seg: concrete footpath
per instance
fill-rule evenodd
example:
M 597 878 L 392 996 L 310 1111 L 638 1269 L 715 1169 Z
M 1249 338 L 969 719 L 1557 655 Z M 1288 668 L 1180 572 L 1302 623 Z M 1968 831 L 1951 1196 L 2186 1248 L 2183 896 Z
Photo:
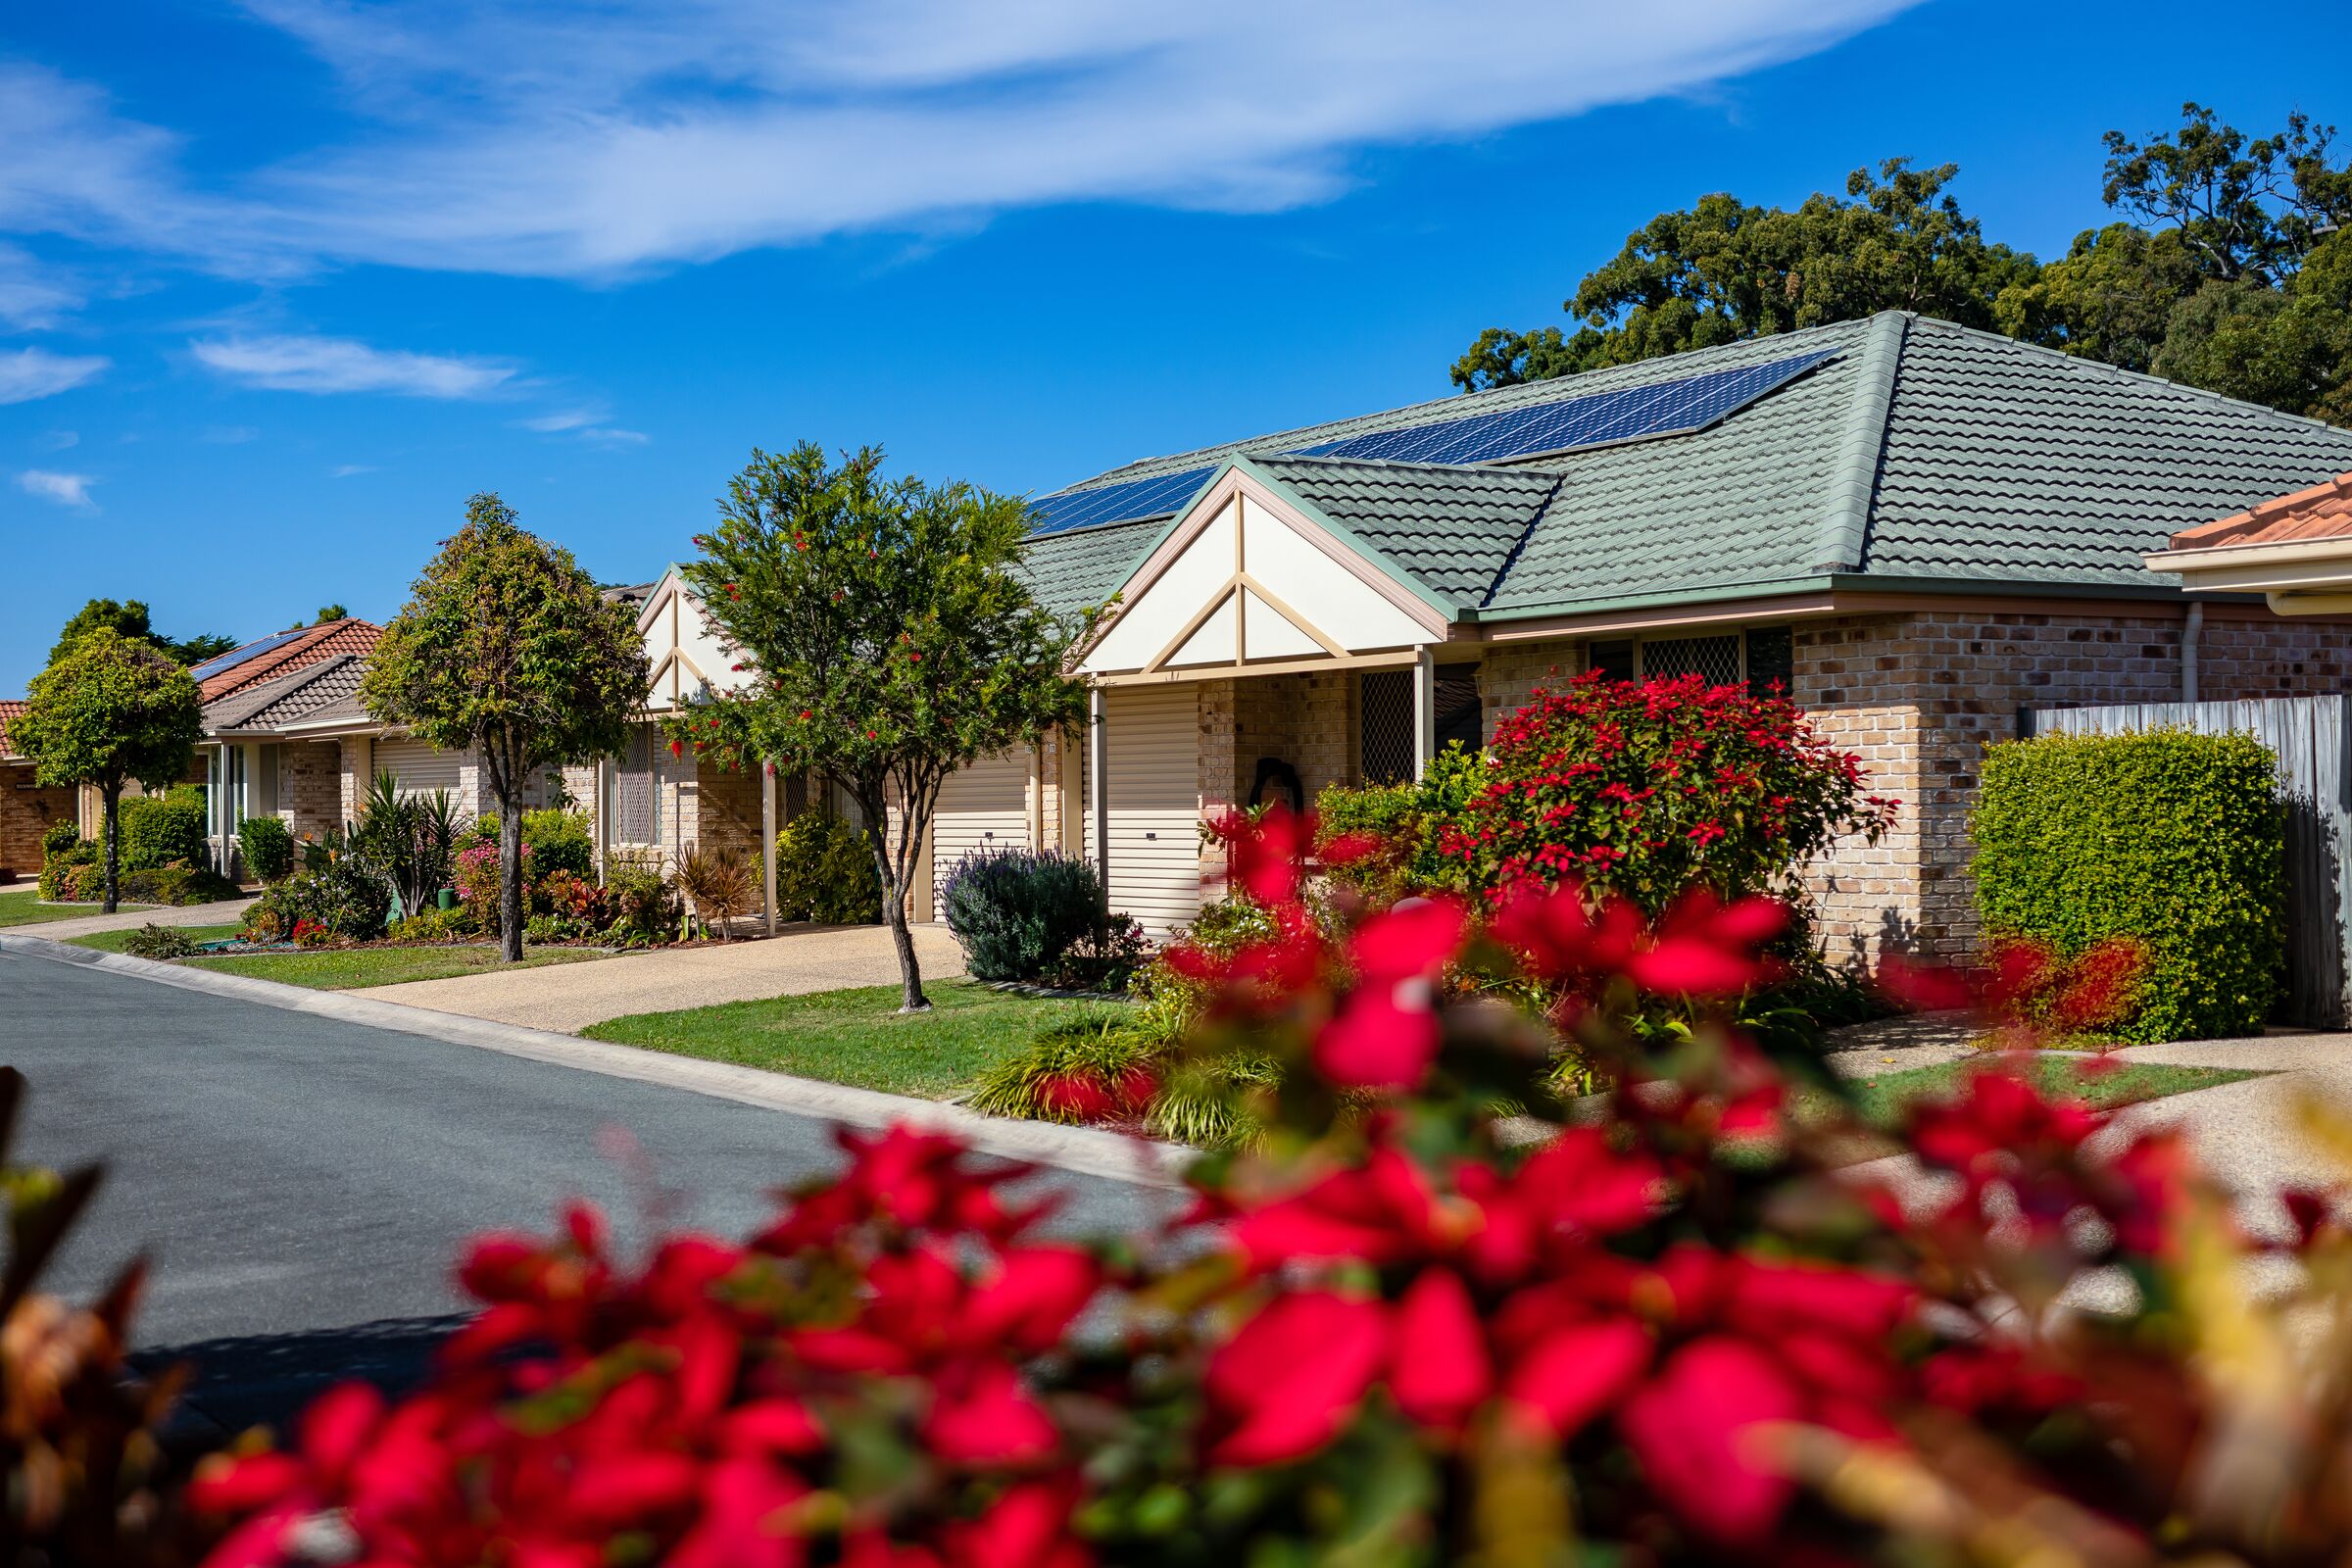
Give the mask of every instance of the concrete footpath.
M 839 989 L 898 984 L 898 967 L 887 927 L 788 927 L 773 939 L 620 955 L 612 958 L 352 990 L 352 997 L 569 1034 L 609 1018 Z M 942 926 L 916 926 L 912 935 L 926 980 L 963 973 L 961 949 Z
M 123 908 L 112 915 L 95 915 L 18 926 L 0 927 L 0 933 L 55 941 L 95 933 L 137 928 L 150 923 L 172 927 L 238 924 L 255 900 L 251 896 L 241 898 L 195 906 Z

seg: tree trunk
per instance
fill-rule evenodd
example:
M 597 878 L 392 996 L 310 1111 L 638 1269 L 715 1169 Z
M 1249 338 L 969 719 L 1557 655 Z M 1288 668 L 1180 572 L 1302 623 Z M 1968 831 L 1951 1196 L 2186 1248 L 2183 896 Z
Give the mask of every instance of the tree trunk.
M 523 897 L 520 813 L 516 793 L 511 786 L 500 794 L 500 915 L 502 962 L 519 962 L 522 957 L 524 901 Z
M 117 912 L 120 851 L 119 836 L 119 808 L 121 785 L 106 785 L 103 790 L 104 886 L 102 912 L 109 915 Z
M 922 990 L 919 962 L 914 948 L 907 918 L 906 890 L 887 850 L 880 842 L 888 834 L 877 833 L 876 860 L 883 887 L 884 918 L 890 930 L 903 980 L 902 1012 L 927 1011 L 931 1005 Z

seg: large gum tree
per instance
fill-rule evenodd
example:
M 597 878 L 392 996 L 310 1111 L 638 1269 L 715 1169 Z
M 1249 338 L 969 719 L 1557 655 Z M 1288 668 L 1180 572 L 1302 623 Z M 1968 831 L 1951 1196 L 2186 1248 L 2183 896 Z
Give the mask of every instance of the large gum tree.
M 817 445 L 804 442 L 781 456 L 757 451 L 721 503 L 718 525 L 696 541 L 703 555 L 682 569 L 714 630 L 742 662 L 746 683 L 697 715 L 710 741 L 784 766 L 813 768 L 840 785 L 871 827 L 885 912 L 900 966 L 906 1011 L 928 1007 L 908 924 L 907 897 L 943 781 L 979 759 L 1026 744 L 1084 713 L 1085 687 L 1065 670 L 1072 647 L 1092 631 L 1097 613 L 1058 617 L 1038 604 L 1017 569 L 1030 519 L 1025 502 L 959 484 L 886 477 L 880 449 L 866 448 L 833 463 Z
M 27 710 L 8 723 L 9 745 L 33 760 L 36 781 L 49 786 L 96 786 L 104 808 L 104 911 L 114 913 L 118 904 L 120 856 L 119 807 L 123 790 L 132 781 L 160 789 L 186 776 L 202 727 L 200 690 L 188 672 L 148 641 L 127 637 L 109 625 L 84 630 L 62 645 L 48 667 L 30 683 Z
M 625 744 L 628 723 L 643 704 L 650 670 L 631 608 L 607 599 L 570 554 L 530 534 L 495 493 L 471 497 L 465 525 L 426 565 L 404 608 L 385 628 L 371 655 L 361 695 L 369 714 L 440 749 L 476 753 L 499 809 L 501 952 L 506 962 L 522 956 L 521 792 L 531 778 L 549 768 L 613 755 Z

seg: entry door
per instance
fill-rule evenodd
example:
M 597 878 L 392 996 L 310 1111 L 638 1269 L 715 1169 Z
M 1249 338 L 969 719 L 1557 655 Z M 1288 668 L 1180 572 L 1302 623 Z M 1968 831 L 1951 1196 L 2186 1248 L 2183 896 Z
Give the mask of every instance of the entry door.
M 958 861 L 970 853 L 1029 847 L 1027 798 L 1030 753 L 1019 749 L 982 760 L 944 780 L 938 796 L 932 821 L 932 865 L 935 890 L 943 887 Z
M 1200 895 L 1198 687 L 1189 683 L 1112 689 L 1104 697 L 1108 827 L 1107 892 L 1110 909 L 1131 915 L 1155 935 L 1190 922 L 1199 913 Z M 1090 819 L 1088 847 L 1091 856 L 1096 842 Z

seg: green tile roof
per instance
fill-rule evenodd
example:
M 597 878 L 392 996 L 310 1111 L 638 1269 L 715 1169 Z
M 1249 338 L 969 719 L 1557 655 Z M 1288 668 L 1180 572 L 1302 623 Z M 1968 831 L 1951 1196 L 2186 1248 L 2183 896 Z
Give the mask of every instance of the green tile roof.
M 1888 312 L 1874 318 L 1274 434 L 1126 466 L 1089 483 L 1144 478 L 1240 457 L 1439 601 L 1470 616 L 1522 615 L 1725 597 L 1840 579 L 2075 585 L 2177 593 L 2175 579 L 2146 571 L 2138 558 L 2177 530 L 2352 470 L 2352 432 L 1925 318 Z M 1681 377 L 1825 348 L 1837 356 L 1707 429 L 1504 466 L 1474 468 L 1278 456 L 1301 445 Z M 1031 576 L 1048 602 L 1072 607 L 1108 597 L 1167 525 L 1150 520 L 1043 537 L 1030 546 Z

